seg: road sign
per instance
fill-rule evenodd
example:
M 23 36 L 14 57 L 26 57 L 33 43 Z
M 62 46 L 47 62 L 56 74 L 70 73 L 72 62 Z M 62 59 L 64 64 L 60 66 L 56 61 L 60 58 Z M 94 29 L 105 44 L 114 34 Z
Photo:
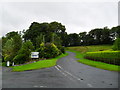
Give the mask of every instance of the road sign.
M 31 52 L 31 58 L 39 58 L 39 52 Z

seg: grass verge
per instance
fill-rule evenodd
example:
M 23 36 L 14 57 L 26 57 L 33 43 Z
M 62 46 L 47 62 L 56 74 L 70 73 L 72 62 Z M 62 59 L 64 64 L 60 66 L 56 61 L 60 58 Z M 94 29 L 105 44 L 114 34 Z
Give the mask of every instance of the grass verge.
M 109 64 L 101 62 L 89 60 L 88 59 L 84 59 L 84 54 L 79 52 L 80 51 L 68 50 L 66 51 L 70 51 L 76 53 L 76 58 L 79 58 L 81 60 L 78 60 L 78 62 L 91 66 L 102 69 L 106 70 L 115 71 L 120 71 L 120 66 Z
M 63 54 L 55 58 L 51 59 L 44 60 L 33 63 L 19 66 L 14 66 L 12 67 L 12 71 L 17 71 L 17 72 L 31 70 L 38 69 L 51 67 L 56 65 L 57 60 L 63 57 L 68 55 L 68 53 L 64 53 L 66 54 Z

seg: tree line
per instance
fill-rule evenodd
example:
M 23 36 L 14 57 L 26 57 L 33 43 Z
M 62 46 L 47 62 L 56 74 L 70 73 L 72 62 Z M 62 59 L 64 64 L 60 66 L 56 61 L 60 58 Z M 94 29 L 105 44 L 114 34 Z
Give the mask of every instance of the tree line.
M 67 46 L 73 46 L 86 45 L 84 46 L 89 45 L 95 45 L 110 44 L 114 44 L 112 43 L 116 40 L 115 39 L 120 37 L 120 26 L 116 26 L 118 27 L 114 27 L 110 29 L 106 27 L 102 28 L 97 28 L 92 30 L 88 32 L 80 32 L 79 34 L 73 33 L 74 34 L 69 34 L 67 37 L 68 40 L 66 41 L 68 41 Z
M 56 22 L 46 23 L 48 22 L 43 23 L 33 22 L 27 30 L 24 30 L 18 34 L 22 37 L 23 41 L 25 41 L 30 40 L 33 44 L 36 47 L 34 48 L 39 48 L 39 44 L 43 42 L 47 43 L 48 42 L 52 42 L 56 44 L 57 45 L 61 45 L 66 47 L 71 46 L 89 45 L 93 45 L 110 44 L 114 44 L 112 43 L 116 40 L 115 39 L 120 37 L 120 26 L 113 27 L 110 29 L 107 27 L 101 28 L 97 28 L 90 30 L 92 31 L 86 32 L 80 32 L 79 34 L 75 33 L 68 34 L 66 31 L 65 25 L 61 25 L 63 24 Z M 13 32 L 15 31 L 8 33 L 7 33 L 5 37 L 2 37 L 2 41 L 3 47 L 6 42 L 8 38 L 9 39 L 15 35 L 19 33 L 17 32 Z
M 6 61 L 13 60 L 13 59 L 19 61 L 19 59 L 23 58 L 24 61 L 25 61 L 24 59 L 29 59 L 30 52 L 32 51 L 36 51 L 36 50 L 40 52 L 44 52 L 44 53 L 53 51 L 57 50 L 58 52 L 59 53 L 54 52 L 56 56 L 57 54 L 58 56 L 61 52 L 63 53 L 65 52 L 62 46 L 66 47 L 73 46 L 81 46 L 94 45 L 109 44 L 113 44 L 116 38 L 120 38 L 120 26 L 113 27 L 110 29 L 107 27 L 101 28 L 97 28 L 90 30 L 92 31 L 86 32 L 80 32 L 79 34 L 75 33 L 68 34 L 66 31 L 65 25 L 62 25 L 61 23 L 54 21 L 55 22 L 46 23 L 48 22 L 41 23 L 35 22 L 31 23 L 30 27 L 26 30 L 25 30 L 18 32 L 13 31 L 8 33 L 4 36 L 2 38 L 2 46 L 3 56 Z M 50 51 L 48 52 L 48 48 L 49 48 L 52 47 Z M 49 55 L 43 57 L 49 57 L 50 58 L 52 56 L 47 56 Z M 45 46 L 41 48 L 41 45 Z M 43 49 L 44 47 L 44 51 Z M 40 56 L 42 57 L 44 56 Z
M 66 47 L 71 46 L 90 45 L 94 45 L 109 44 L 113 44 L 113 43 L 117 37 L 120 37 L 120 26 L 113 27 L 110 29 L 107 27 L 101 28 L 97 28 L 90 30 L 92 31 L 86 32 L 80 32 L 79 34 L 75 33 L 68 34 L 66 31 L 65 25 L 61 25 L 63 24 L 56 22 L 46 23 L 42 23 L 34 22 L 30 25 L 29 29 L 28 29 L 25 31 L 23 36 L 24 40 L 31 40 L 37 49 L 39 43 L 43 41 L 46 42 L 53 42 L 58 45 L 61 45 Z

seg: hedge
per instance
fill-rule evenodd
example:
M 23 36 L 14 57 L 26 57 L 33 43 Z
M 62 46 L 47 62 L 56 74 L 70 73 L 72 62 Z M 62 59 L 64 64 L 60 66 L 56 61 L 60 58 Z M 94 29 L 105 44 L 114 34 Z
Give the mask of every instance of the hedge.
M 96 61 L 100 61 L 106 63 L 117 65 L 120 65 L 120 51 L 100 51 L 98 52 L 87 52 L 84 57 L 87 59 L 93 60 Z

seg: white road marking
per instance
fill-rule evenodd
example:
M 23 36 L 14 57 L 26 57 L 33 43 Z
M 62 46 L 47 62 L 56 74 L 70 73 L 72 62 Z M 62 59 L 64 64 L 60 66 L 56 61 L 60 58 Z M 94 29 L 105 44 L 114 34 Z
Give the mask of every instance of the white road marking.
M 68 72 L 63 69 L 60 65 L 57 65 L 59 68 L 64 70 L 64 72 L 65 72 L 74 78 L 78 79 L 76 80 L 81 80 L 81 79 Z
M 37 86 L 32 86 L 35 87 L 39 87 Z
M 67 71 L 63 71 L 65 72 L 74 78 L 78 80 L 82 80 L 81 79 L 68 72 Z
M 94 87 L 90 84 L 86 84 L 90 87 Z
M 80 80 L 83 81 L 81 79 L 75 76 L 67 71 L 66 71 L 59 65 L 58 65 L 54 67 L 64 75 L 66 76 L 69 75 L 74 78 L 80 81 Z M 94 87 L 90 84 L 86 84 L 90 87 Z M 75 80 L 73 79 L 69 77 L 67 77 L 71 80 Z M 64 71 L 59 70 L 62 69 Z M 64 74 L 64 72 L 65 72 L 65 73 Z
M 60 68 L 63 69 L 60 65 L 56 65 Z
M 46 86 L 39 86 L 42 87 L 48 87 Z
M 32 87 L 37 87 L 35 88 L 40 87 L 48 87 L 46 86 L 39 86 L 36 85 Z
M 59 71 L 65 76 L 68 76 L 63 72 L 62 72 L 56 65 L 55 68 Z
M 59 71 L 60 70 L 56 65 L 55 68 Z

